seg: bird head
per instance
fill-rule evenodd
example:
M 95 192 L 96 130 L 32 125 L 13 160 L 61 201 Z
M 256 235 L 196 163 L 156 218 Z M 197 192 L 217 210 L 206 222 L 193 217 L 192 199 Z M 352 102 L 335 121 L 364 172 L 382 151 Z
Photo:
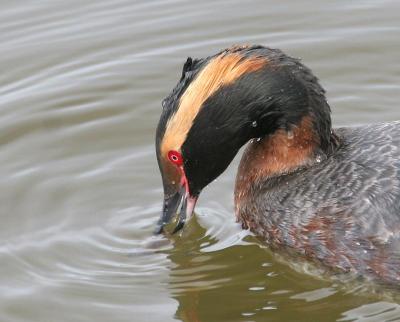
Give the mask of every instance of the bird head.
M 164 189 L 164 200 L 162 213 L 156 232 L 161 233 L 164 227 L 176 213 L 180 204 L 179 220 L 174 232 L 182 228 L 187 217 L 192 214 L 197 200 L 202 189 L 215 179 L 226 169 L 241 147 L 252 138 L 260 137 L 273 132 L 277 129 L 288 126 L 287 122 L 297 121 L 308 112 L 306 88 L 300 84 L 295 74 L 290 71 L 300 64 L 295 60 L 289 60 L 286 67 L 283 63 L 287 57 L 281 51 L 259 46 L 250 47 L 232 47 L 204 59 L 196 60 L 189 58 L 184 65 L 181 78 L 171 93 L 163 102 L 163 108 L 156 134 L 156 152 Z M 287 100 L 283 90 L 293 99 Z

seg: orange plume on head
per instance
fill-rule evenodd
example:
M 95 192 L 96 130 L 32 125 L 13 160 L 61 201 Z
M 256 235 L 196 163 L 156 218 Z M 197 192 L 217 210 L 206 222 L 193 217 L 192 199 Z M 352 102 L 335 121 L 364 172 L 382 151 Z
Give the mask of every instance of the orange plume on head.
M 267 62 L 266 57 L 246 57 L 237 52 L 233 52 L 237 47 L 233 47 L 212 58 L 209 62 L 189 85 L 181 97 L 177 111 L 168 122 L 163 140 L 161 144 L 161 155 L 164 159 L 169 150 L 179 150 L 186 138 L 187 134 L 191 127 L 194 119 L 200 110 L 204 102 L 219 89 L 226 85 L 231 84 L 244 74 L 256 71 L 262 68 Z

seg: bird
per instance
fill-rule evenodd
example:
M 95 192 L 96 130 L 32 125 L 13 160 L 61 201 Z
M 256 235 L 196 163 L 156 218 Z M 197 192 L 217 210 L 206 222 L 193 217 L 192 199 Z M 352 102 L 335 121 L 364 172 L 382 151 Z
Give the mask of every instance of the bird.
M 165 227 L 176 214 L 178 218 L 173 234 L 179 231 L 192 214 L 201 191 L 225 170 L 242 147 L 246 145 L 239 165 L 234 188 L 234 208 L 237 221 L 275 251 L 308 261 L 333 272 L 392 286 L 400 283 L 400 125 L 399 121 L 333 128 L 331 120 L 331 109 L 319 80 L 298 58 L 293 58 L 280 50 L 259 45 L 235 45 L 205 58 L 186 60 L 178 83 L 162 102 L 162 111 L 156 131 L 156 153 L 164 190 L 163 208 L 155 233 L 165 232 Z

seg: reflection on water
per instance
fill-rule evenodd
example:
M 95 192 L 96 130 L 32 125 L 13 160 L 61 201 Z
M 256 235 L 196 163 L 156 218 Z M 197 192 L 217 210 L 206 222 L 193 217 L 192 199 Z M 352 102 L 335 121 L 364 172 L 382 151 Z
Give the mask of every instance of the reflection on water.
M 248 233 L 238 231 L 238 238 L 225 248 L 212 249 L 220 243 L 226 243 L 222 229 L 216 235 L 203 228 L 194 217 L 189 223 L 184 232 L 179 236 L 169 236 L 173 246 L 166 251 L 171 262 L 168 287 L 172 296 L 179 302 L 175 317 L 184 321 L 319 321 L 328 307 L 331 315 L 324 320 L 353 321 L 356 317 L 361 319 L 371 310 L 380 318 L 389 317 L 386 307 L 394 308 L 398 305 L 386 302 L 373 303 L 374 297 L 360 291 L 363 285 L 351 289 L 339 283 L 335 283 L 288 269 L 287 264 L 276 260 L 275 256 Z M 219 214 L 210 209 L 203 210 L 202 221 L 214 221 Z M 232 223 L 224 229 L 241 229 Z M 369 303 L 364 307 L 356 308 L 360 303 Z M 364 294 L 358 297 L 353 294 Z
M 370 304 L 361 306 L 350 310 L 343 313 L 343 317 L 337 321 L 356 321 L 361 322 L 378 321 L 376 320 L 385 321 L 398 321 L 400 314 L 400 306 L 399 304 L 384 302 L 378 302 Z
M 313 68 L 327 89 L 335 124 L 350 124 L 400 119 L 400 66 L 397 62 L 399 50 L 399 1 L 364 0 L 330 2 L 312 1 L 281 2 L 260 0 L 252 1 L 188 1 L 174 0 L 136 1 L 72 0 L 68 1 L 2 1 L 0 15 L 1 60 L 0 65 L 0 321 L 91 321 L 282 321 L 389 321 L 400 317 L 397 300 L 344 287 L 331 280 L 324 280 L 294 270 L 234 223 L 232 192 L 237 161 L 201 195 L 196 215 L 179 235 L 166 238 L 151 236 L 161 208 L 162 189 L 154 152 L 154 137 L 162 100 L 176 82 L 186 56 L 203 57 L 235 43 L 258 43 L 281 48 Z

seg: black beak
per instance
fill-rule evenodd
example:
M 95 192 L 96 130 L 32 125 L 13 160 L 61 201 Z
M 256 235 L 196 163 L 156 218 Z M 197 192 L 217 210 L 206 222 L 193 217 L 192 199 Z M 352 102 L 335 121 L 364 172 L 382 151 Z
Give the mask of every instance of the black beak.
M 158 222 L 157 227 L 154 233 L 159 234 L 163 232 L 164 226 L 168 224 L 176 213 L 179 206 L 182 202 L 182 205 L 179 214 L 178 221 L 177 225 L 173 231 L 173 235 L 174 234 L 181 229 L 182 229 L 186 220 L 187 201 L 186 190 L 184 186 L 182 186 L 179 191 L 171 196 L 164 197 L 164 200 L 162 214 Z

